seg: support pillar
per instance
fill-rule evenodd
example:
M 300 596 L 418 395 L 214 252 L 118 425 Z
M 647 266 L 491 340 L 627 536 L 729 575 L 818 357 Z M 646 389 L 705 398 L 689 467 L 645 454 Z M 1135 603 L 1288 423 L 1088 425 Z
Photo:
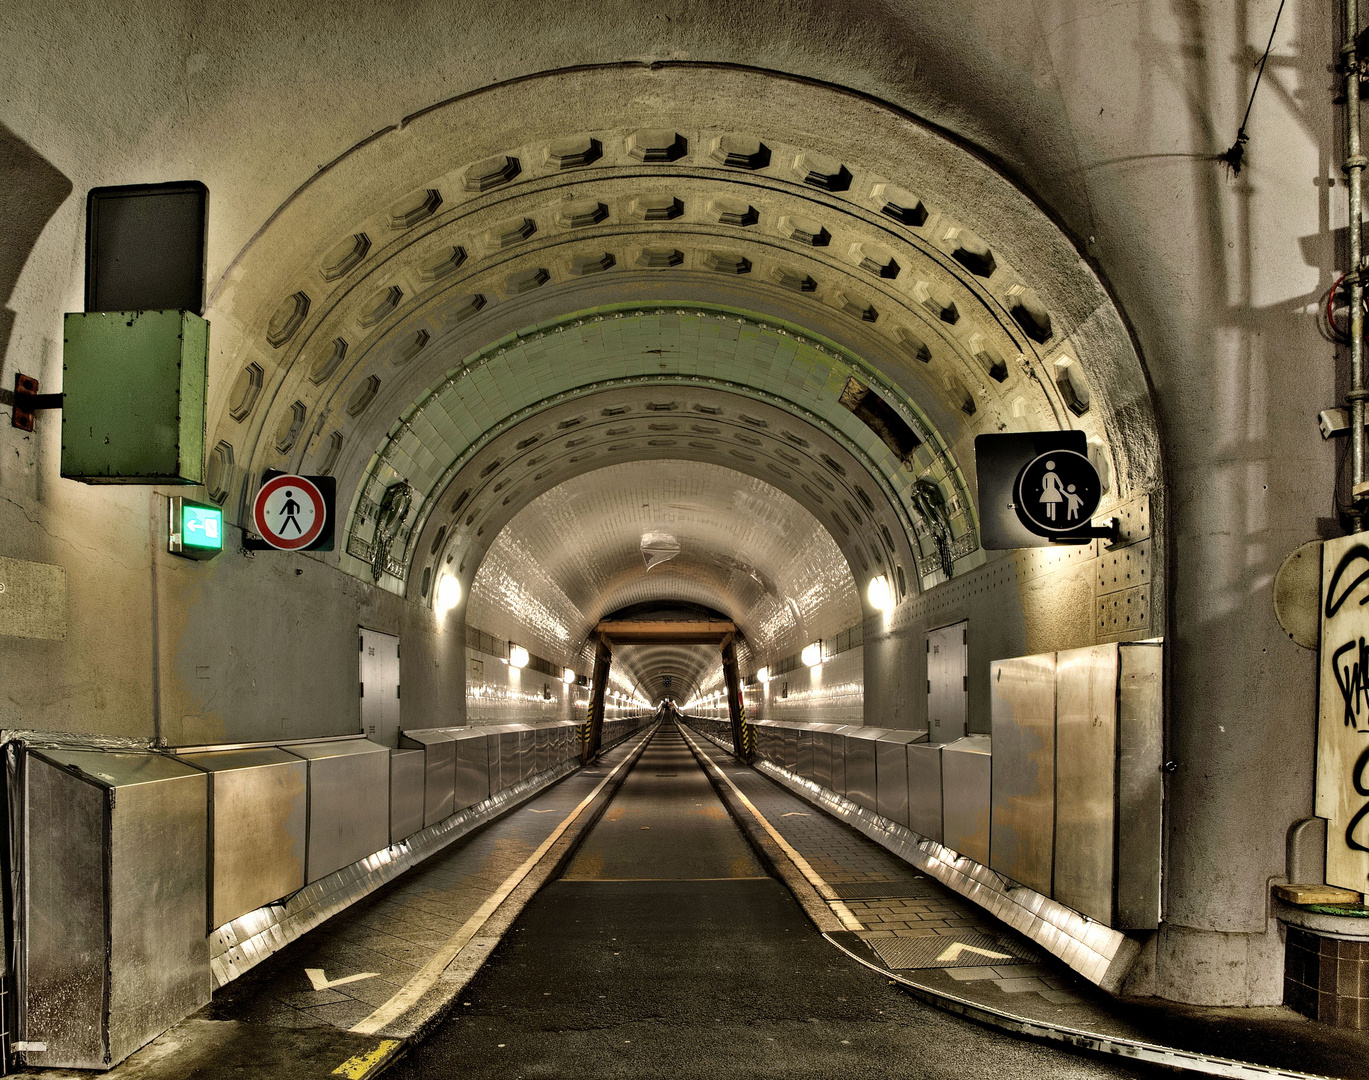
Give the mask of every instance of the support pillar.
M 740 681 L 734 641 L 730 635 L 723 643 L 721 651 L 723 672 L 727 690 L 727 697 L 734 752 L 740 759 L 749 757 L 743 730 L 745 716 L 741 693 Z
M 607 685 L 612 656 L 610 648 L 604 638 L 600 636 L 597 643 L 592 682 L 592 690 L 589 709 L 589 737 L 583 749 L 582 764 L 588 764 L 598 755 L 601 743 Z

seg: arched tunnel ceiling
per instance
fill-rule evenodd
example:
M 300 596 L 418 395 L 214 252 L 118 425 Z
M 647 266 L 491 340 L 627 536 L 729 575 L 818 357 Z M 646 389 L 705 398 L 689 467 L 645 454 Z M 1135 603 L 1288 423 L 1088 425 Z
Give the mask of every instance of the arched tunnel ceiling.
M 743 359 L 753 373 L 729 388 L 816 422 L 862 463 L 909 535 L 892 543 L 918 547 L 922 583 L 934 584 L 910 491 L 919 475 L 937 482 L 963 543 L 974 543 L 970 443 L 978 432 L 1082 426 L 1119 497 L 1156 484 L 1159 466 L 1145 378 L 1117 311 L 1070 243 L 1028 199 L 983 162 L 916 121 L 854 95 L 762 72 L 667 66 L 658 70 L 615 68 L 545 76 L 433 107 L 339 158 L 278 211 L 216 286 L 210 307 L 220 348 L 214 367 L 209 494 L 240 521 L 265 467 L 333 473 L 356 511 L 339 565 L 366 574 L 377 487 L 412 478 L 415 498 L 395 530 L 386 587 L 414 591 L 419 548 L 410 543 L 484 431 L 520 421 L 595 381 L 656 378 L 731 383 Z M 745 320 L 745 330 L 808 341 L 782 360 L 783 378 L 768 383 L 765 358 L 736 347 L 722 364 L 716 338 L 702 354 L 603 336 L 594 366 L 577 368 L 576 349 L 557 356 L 553 334 L 571 332 L 566 316 L 627 304 L 645 312 L 637 326 L 674 309 Z M 924 459 L 906 466 L 836 401 L 853 371 L 924 438 Z
M 475 575 L 466 611 L 468 624 L 511 639 L 564 664 L 577 657 L 594 627 L 602 618 L 628 607 L 660 601 L 684 601 L 720 612 L 735 621 L 753 657 L 783 656 L 862 620 L 862 611 L 853 576 L 844 556 L 820 522 L 796 501 L 758 478 L 714 464 L 695 461 L 636 461 L 605 467 L 570 479 L 528 503 L 498 534 Z M 665 665 L 694 685 L 708 670 L 696 650 L 644 645 L 627 648 L 624 662 L 639 682 Z M 678 543 L 678 554 L 649 568 L 642 547 L 655 539 L 667 552 Z
M 668 697 L 681 704 L 697 695 L 705 681 L 721 667 L 720 652 L 716 647 L 698 645 L 662 645 L 625 645 L 614 653 L 614 664 L 620 664 L 629 679 L 653 705 Z

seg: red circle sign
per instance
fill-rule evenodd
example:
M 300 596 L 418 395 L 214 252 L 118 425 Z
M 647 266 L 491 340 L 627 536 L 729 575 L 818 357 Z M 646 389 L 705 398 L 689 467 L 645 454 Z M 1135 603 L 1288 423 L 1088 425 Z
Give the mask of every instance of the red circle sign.
M 326 524 L 327 512 L 324 496 L 315 484 L 302 476 L 286 474 L 275 477 L 263 484 L 254 501 L 253 521 L 258 532 L 267 544 L 281 550 L 301 550 L 318 539 Z

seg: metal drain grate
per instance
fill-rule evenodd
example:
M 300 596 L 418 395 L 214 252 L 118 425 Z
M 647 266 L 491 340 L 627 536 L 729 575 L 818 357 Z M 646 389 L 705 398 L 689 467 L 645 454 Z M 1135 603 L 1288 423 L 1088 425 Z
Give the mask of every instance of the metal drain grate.
M 931 937 L 871 939 L 867 942 L 891 969 L 914 969 L 998 966 L 1016 963 L 1036 963 L 1046 959 L 1034 950 L 1006 940 L 973 933 Z
M 905 879 L 900 880 L 848 882 L 842 883 L 828 882 L 840 900 L 864 900 L 901 898 L 944 897 L 946 892 L 924 879 Z

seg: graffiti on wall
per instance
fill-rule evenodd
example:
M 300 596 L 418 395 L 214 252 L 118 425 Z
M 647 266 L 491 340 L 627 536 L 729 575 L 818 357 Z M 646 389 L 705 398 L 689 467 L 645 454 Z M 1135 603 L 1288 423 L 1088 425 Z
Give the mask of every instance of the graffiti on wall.
M 1327 541 L 1323 547 L 1321 610 L 1320 687 L 1316 795 L 1316 814 L 1327 819 L 1327 883 L 1361 892 L 1369 890 L 1369 744 L 1369 544 L 1364 534 Z

